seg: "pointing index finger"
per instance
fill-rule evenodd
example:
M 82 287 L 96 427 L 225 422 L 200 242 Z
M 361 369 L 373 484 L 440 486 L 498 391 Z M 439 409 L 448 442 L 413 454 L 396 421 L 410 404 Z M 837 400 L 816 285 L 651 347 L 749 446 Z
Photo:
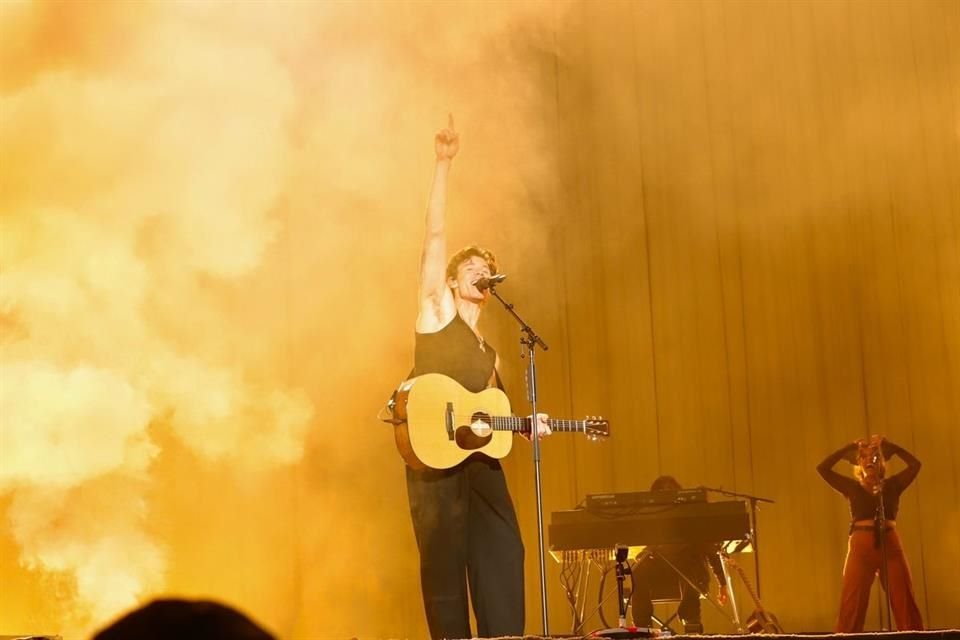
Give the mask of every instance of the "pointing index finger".
M 454 120 L 452 113 L 448 113 L 448 127 L 451 131 L 455 131 Z

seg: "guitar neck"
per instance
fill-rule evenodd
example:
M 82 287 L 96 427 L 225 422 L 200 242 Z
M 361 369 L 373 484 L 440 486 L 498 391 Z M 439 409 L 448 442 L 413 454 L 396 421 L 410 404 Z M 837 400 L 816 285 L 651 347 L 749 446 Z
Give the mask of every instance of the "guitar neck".
M 490 425 L 493 430 L 498 431 L 524 432 L 529 433 L 531 430 L 531 423 L 530 419 L 526 417 L 508 416 L 492 416 L 490 419 Z M 582 420 L 548 419 L 547 422 L 552 430 L 558 432 L 564 432 L 587 433 L 588 420 Z

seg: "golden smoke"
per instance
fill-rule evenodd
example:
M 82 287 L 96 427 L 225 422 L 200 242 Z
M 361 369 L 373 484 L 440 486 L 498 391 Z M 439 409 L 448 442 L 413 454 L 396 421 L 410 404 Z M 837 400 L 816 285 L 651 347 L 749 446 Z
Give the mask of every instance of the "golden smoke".
M 451 243 L 465 243 L 474 232 L 526 205 L 545 168 L 541 146 L 551 124 L 536 113 L 535 60 L 558 10 L 554 3 L 441 3 L 7 2 L 0 3 L 0 513 L 0 581 L 14 587 L 0 595 L 0 632 L 85 632 L 154 593 L 215 591 L 186 568 L 193 534 L 180 497 L 197 490 L 197 499 L 279 486 L 288 493 L 320 491 L 295 474 L 279 485 L 275 473 L 301 465 L 319 430 L 372 415 L 377 400 L 409 363 L 417 253 L 429 175 L 432 132 L 452 109 L 467 127 L 455 209 L 461 213 Z M 283 631 L 323 627 L 277 605 L 263 614 Z M 280 505 L 260 504 L 258 522 L 283 517 Z M 378 360 L 389 364 L 370 388 L 357 392 Z M 305 516 L 299 526 L 322 528 L 330 513 Z M 332 454 L 352 463 L 359 455 L 347 445 Z M 530 227 L 517 218 L 510 232 L 525 236 Z M 210 482 L 193 488 L 184 469 Z M 334 505 L 351 503 L 341 482 Z M 361 516 L 339 513 L 340 522 L 366 522 Z M 229 538 L 227 525 L 207 524 L 216 533 Z M 403 504 L 392 517 L 408 528 Z M 389 447 L 388 433 L 377 432 L 378 446 Z M 280 588 L 276 603 L 298 588 Z M 351 490 L 377 492 L 369 482 Z M 397 484 L 399 465 L 386 481 Z

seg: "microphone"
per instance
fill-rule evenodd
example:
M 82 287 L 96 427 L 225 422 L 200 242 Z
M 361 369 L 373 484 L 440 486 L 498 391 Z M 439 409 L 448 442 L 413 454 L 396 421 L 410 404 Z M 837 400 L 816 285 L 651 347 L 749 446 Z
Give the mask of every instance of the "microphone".
M 483 291 L 503 282 L 507 278 L 506 274 L 500 273 L 487 278 L 481 278 L 473 283 L 476 288 L 480 291 Z

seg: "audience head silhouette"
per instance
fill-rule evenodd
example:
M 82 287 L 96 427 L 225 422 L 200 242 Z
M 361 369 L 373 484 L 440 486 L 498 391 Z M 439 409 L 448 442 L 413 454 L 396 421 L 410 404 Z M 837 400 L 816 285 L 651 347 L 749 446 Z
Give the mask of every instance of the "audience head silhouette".
M 159 599 L 130 612 L 96 634 L 92 640 L 169 640 L 174 638 L 181 640 L 275 640 L 274 636 L 262 628 L 241 612 L 226 605 L 211 601 L 201 600 L 193 601 L 177 599 Z

